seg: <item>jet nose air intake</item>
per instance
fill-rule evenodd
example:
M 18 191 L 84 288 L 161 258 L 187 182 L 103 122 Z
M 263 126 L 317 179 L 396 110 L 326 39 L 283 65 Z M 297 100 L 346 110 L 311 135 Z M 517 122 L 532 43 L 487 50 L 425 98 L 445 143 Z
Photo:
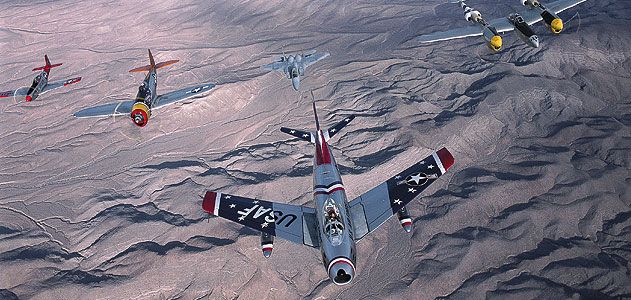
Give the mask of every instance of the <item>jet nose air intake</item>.
M 339 257 L 333 260 L 332 260 L 329 266 L 329 276 L 333 282 L 337 285 L 345 285 L 351 282 L 354 277 L 355 267 L 349 259 L 343 257 Z

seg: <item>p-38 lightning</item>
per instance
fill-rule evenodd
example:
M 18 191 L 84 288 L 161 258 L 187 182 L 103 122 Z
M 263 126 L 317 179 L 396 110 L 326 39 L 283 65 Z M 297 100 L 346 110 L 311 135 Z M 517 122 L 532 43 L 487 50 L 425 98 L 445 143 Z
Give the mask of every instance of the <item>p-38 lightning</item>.
M 123 101 L 105 104 L 80 110 L 73 115 L 78 118 L 129 115 L 134 124 L 140 127 L 144 127 L 147 123 L 152 114 L 152 110 L 187 99 L 200 96 L 215 86 L 213 83 L 207 83 L 171 92 L 161 95 L 157 95 L 157 69 L 174 64 L 180 60 L 170 60 L 156 64 L 150 50 L 148 50 L 150 65 L 132 69 L 128 72 L 148 72 L 144 80 L 140 86 L 135 100 Z
M 494 51 L 498 51 L 502 49 L 502 40 L 500 33 L 508 32 L 514 30 L 517 36 L 528 45 L 535 48 L 539 47 L 540 40 L 530 26 L 538 22 L 543 20 L 545 25 L 553 34 L 560 34 L 564 27 L 562 19 L 557 14 L 563 11 L 579 4 L 587 0 L 559 0 L 546 5 L 537 0 L 519 0 L 522 5 L 529 9 L 520 13 L 512 13 L 508 17 L 496 19 L 488 22 L 484 19 L 479 11 L 473 9 L 466 4 L 464 0 L 457 1 L 464 11 L 464 16 L 466 20 L 476 25 L 447 31 L 428 34 L 417 38 L 422 43 L 428 43 L 462 38 L 474 36 L 482 36 L 485 42 L 490 49 Z
M 294 90 L 298 91 L 300 83 L 300 76 L 304 76 L 306 68 L 313 64 L 329 56 L 329 53 L 316 53 L 316 51 L 312 51 L 304 54 L 299 54 L 286 56 L 284 55 L 279 58 L 276 62 L 262 66 L 263 70 L 274 71 L 280 71 L 289 79 L 291 79 Z
M 320 249 L 324 266 L 329 277 L 336 285 L 345 285 L 351 282 L 355 275 L 356 257 L 356 243 L 395 214 L 405 231 L 410 232 L 413 224 L 405 206 L 450 168 L 454 162 L 452 154 L 445 148 L 440 149 L 362 195 L 348 202 L 338 168 L 330 147 L 327 142 L 354 119 L 352 115 L 347 117 L 329 129 L 322 130 L 319 124 L 314 100 L 313 107 L 317 131 L 311 132 L 282 127 L 281 131 L 315 145 L 313 192 L 315 208 L 306 206 L 286 204 L 225 194 L 217 191 L 206 191 L 201 207 L 208 213 L 233 221 L 261 232 L 261 247 L 265 257 L 270 257 L 275 236 L 297 243 Z
M 0 98 L 5 98 L 19 96 L 25 96 L 25 101 L 28 102 L 35 100 L 40 95 L 51 90 L 77 83 L 81 81 L 81 77 L 79 77 L 51 83 L 48 82 L 49 74 L 51 69 L 62 65 L 62 63 L 56 64 L 51 64 L 47 55 L 45 55 L 45 66 L 35 68 L 31 71 L 42 71 L 34 79 L 32 85 L 28 88 L 24 87 L 19 89 L 0 93 Z

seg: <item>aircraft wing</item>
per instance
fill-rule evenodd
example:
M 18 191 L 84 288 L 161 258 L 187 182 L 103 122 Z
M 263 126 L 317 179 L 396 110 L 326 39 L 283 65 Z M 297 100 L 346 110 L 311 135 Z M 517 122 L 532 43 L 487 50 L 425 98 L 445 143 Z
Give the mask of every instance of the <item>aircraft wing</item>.
M 329 56 L 331 54 L 327 52 L 322 52 L 324 53 L 313 53 L 307 54 L 302 58 L 302 62 L 305 69 L 306 68 L 319 61 Z
M 132 110 L 132 107 L 135 101 L 133 100 L 129 100 L 127 101 L 123 101 L 105 104 L 92 107 L 84 109 L 74 113 L 74 116 L 78 118 L 97 117 L 110 116 L 114 116 L 130 114 Z
M 424 35 L 417 37 L 417 40 L 422 43 L 429 43 L 433 42 L 449 40 L 482 35 L 482 31 L 480 27 L 476 26 L 469 26 L 467 27 L 459 28 L 441 32 L 437 32 Z
M 263 65 L 261 68 L 268 71 L 277 71 L 286 69 L 287 67 L 288 62 L 286 61 L 277 61 L 270 64 Z
M 78 78 L 66 79 L 68 80 L 59 81 L 47 84 L 44 88 L 42 92 L 50 91 L 51 90 L 66 86 L 80 82 L 82 78 L 80 77 L 76 77 Z
M 454 164 L 454 158 L 446 148 L 443 148 L 434 153 L 383 183 L 353 200 L 349 204 L 355 230 L 355 239 L 359 240 L 367 234 L 373 231 L 415 198 L 432 183 L 446 172 Z
M 547 7 L 556 14 L 557 14 L 586 1 L 587 0 L 558 0 L 547 4 Z M 525 22 L 531 25 L 538 22 L 542 20 L 541 12 L 537 9 L 529 9 L 521 14 Z
M 183 100 L 196 97 L 213 88 L 215 84 L 210 83 L 206 83 L 200 85 L 179 90 L 160 95 L 156 98 L 155 103 L 151 108 L 159 108 Z
M 207 191 L 202 204 L 203 209 L 209 213 L 232 221 L 256 230 L 270 234 L 298 244 L 302 244 L 314 247 L 319 247 L 318 232 L 315 209 L 309 207 L 286 204 L 254 199 L 225 194 L 211 191 Z
M 514 27 L 505 16 L 501 18 L 495 19 L 488 23 L 492 26 L 500 33 L 510 32 L 510 31 L 514 30 Z

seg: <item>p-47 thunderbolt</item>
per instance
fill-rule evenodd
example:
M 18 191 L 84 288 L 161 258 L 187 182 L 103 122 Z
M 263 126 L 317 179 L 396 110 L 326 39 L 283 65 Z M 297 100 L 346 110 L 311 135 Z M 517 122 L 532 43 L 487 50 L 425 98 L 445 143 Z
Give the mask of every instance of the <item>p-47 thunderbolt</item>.
M 77 83 L 81 81 L 81 77 L 79 77 L 51 83 L 48 82 L 49 73 L 52 68 L 61 66 L 63 63 L 55 64 L 51 64 L 47 55 L 45 55 L 45 66 L 32 69 L 35 71 L 42 71 L 34 79 L 32 85 L 28 88 L 24 87 L 19 89 L 0 93 L 0 98 L 5 98 L 19 96 L 25 96 L 25 101 L 29 102 L 35 100 L 40 95 L 51 90 Z
M 276 71 L 281 71 L 289 79 L 291 79 L 294 90 L 298 91 L 300 83 L 300 76 L 304 76 L 306 68 L 330 55 L 329 53 L 316 53 L 316 51 L 312 51 L 305 54 L 301 54 L 285 56 L 280 57 L 276 62 L 262 66 L 263 70 Z
M 489 48 L 494 51 L 499 51 L 502 47 L 502 39 L 499 33 L 509 32 L 514 30 L 517 36 L 528 45 L 535 48 L 539 47 L 540 40 L 530 26 L 542 20 L 552 33 L 559 34 L 563 29 L 563 21 L 557 14 L 587 0 L 561 0 L 555 1 L 546 6 L 537 0 L 520 0 L 520 3 L 529 9 L 520 13 L 512 13 L 508 17 L 496 19 L 489 22 L 485 21 L 480 12 L 471 8 L 462 0 L 457 2 L 459 2 L 464 11 L 465 20 L 477 25 L 429 34 L 418 37 L 418 40 L 422 43 L 428 43 L 474 36 L 483 36 L 486 43 Z
M 286 204 L 225 194 L 217 191 L 206 191 L 202 205 L 206 212 L 241 224 L 261 232 L 261 247 L 265 257 L 269 257 L 273 248 L 273 241 L 275 236 L 297 243 L 320 249 L 324 266 L 329 277 L 336 285 L 344 285 L 350 283 L 355 276 L 356 256 L 356 242 L 377 228 L 395 213 L 405 231 L 411 232 L 413 223 L 405 206 L 442 175 L 454 164 L 454 158 L 446 148 L 440 149 L 362 195 L 348 202 L 340 174 L 328 142 L 337 133 L 355 118 L 351 115 L 327 130 L 321 130 L 316 114 L 316 131 L 310 132 L 282 127 L 281 131 L 315 145 L 313 189 L 314 207 Z M 315 101 L 313 107 L 315 115 Z
M 149 51 L 149 57 L 150 65 L 139 67 L 131 70 L 128 72 L 148 72 L 144 80 L 140 86 L 135 100 L 123 101 L 101 105 L 84 109 L 75 113 L 74 116 L 78 118 L 129 115 L 135 125 L 143 128 L 147 123 L 152 114 L 152 110 L 187 99 L 199 96 L 214 87 L 215 85 L 211 83 L 207 83 L 175 91 L 161 95 L 157 95 L 157 69 L 174 64 L 180 60 L 170 60 L 156 64 L 150 50 Z

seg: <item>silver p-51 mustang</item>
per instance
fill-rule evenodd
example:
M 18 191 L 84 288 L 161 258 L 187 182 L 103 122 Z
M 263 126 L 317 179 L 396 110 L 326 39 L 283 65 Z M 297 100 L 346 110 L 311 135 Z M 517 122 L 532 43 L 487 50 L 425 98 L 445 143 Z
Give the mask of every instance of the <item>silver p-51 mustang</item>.
M 148 50 L 150 64 L 130 70 L 129 72 L 148 72 L 138 90 L 137 95 L 135 100 L 122 101 L 100 105 L 84 109 L 73 114 L 76 118 L 99 117 L 125 115 L 129 115 L 134 124 L 140 127 L 144 127 L 148 122 L 153 110 L 159 108 L 190 98 L 200 97 L 206 92 L 216 86 L 211 83 L 207 83 L 178 90 L 161 95 L 157 94 L 157 69 L 171 65 L 178 62 L 180 60 L 170 60 L 156 64 L 150 50 Z
M 304 54 L 299 54 L 286 56 L 284 55 L 279 58 L 279 60 L 273 63 L 262 66 L 263 70 L 274 71 L 281 71 L 289 79 L 291 79 L 294 90 L 298 91 L 300 83 L 300 76 L 304 76 L 306 68 L 313 64 L 329 56 L 329 53 L 316 53 L 315 50 Z
M 62 65 L 62 63 L 55 64 L 51 64 L 47 55 L 45 55 L 45 66 L 34 68 L 33 71 L 42 71 L 33 80 L 32 85 L 28 88 L 24 87 L 16 90 L 1 92 L 0 94 L 0 98 L 5 98 L 19 96 L 25 96 L 24 101 L 29 102 L 35 100 L 40 95 L 51 90 L 77 83 L 81 81 L 81 77 L 73 78 L 61 81 L 50 83 L 48 81 L 49 74 L 51 69 Z
M 477 25 L 424 35 L 417 38 L 421 43 L 428 43 L 462 38 L 474 36 L 483 36 L 486 43 L 489 48 L 494 51 L 499 51 L 502 47 L 502 39 L 500 33 L 508 32 L 514 30 L 518 37 L 528 45 L 535 48 L 539 47 L 540 40 L 530 26 L 538 22 L 543 20 L 547 28 L 554 34 L 559 34 L 563 29 L 563 21 L 557 14 L 563 11 L 581 3 L 587 0 L 558 0 L 546 5 L 542 4 L 539 0 L 519 0 L 522 5 L 527 7 L 528 9 L 520 13 L 512 13 L 508 17 L 495 19 L 489 22 L 485 21 L 480 12 L 467 6 L 464 0 L 459 0 L 458 2 L 464 11 L 464 16 L 467 21 Z
M 412 220 L 404 207 L 452 166 L 455 160 L 446 148 L 440 149 L 364 194 L 349 202 L 347 198 L 337 165 L 327 142 L 331 138 L 354 119 L 352 115 L 326 130 L 321 130 L 316 113 L 315 101 L 313 107 L 316 123 L 316 132 L 311 132 L 282 127 L 281 131 L 301 139 L 315 144 L 314 171 L 314 188 L 313 193 L 315 208 L 247 198 L 214 191 L 206 191 L 202 205 L 206 212 L 241 224 L 261 232 L 261 247 L 265 257 L 269 257 L 273 248 L 273 241 L 275 236 L 297 243 L 320 249 L 324 266 L 331 280 L 337 285 L 349 284 L 355 276 L 356 254 L 356 242 L 376 229 L 395 213 L 406 232 L 412 231 Z

